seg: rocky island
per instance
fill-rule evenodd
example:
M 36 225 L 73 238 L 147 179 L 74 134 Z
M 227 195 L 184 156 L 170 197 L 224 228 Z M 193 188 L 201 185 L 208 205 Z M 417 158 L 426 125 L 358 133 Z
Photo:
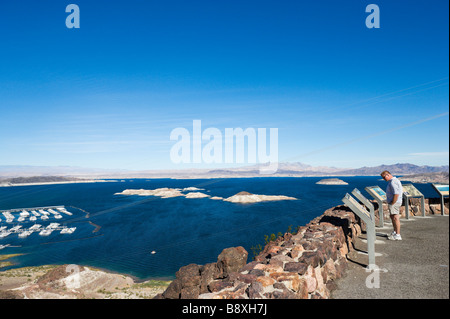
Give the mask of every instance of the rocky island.
M 323 185 L 348 185 L 348 183 L 337 178 L 330 178 L 328 179 L 323 179 L 317 182 L 316 183 L 316 184 Z
M 182 193 L 180 189 L 164 188 L 160 188 L 152 190 L 140 189 L 127 189 L 119 193 L 115 193 L 114 195 L 129 195 L 148 196 L 157 196 L 163 198 L 168 198 L 181 196 L 185 196 L 186 195 Z
M 297 200 L 297 198 L 285 196 L 283 195 L 264 195 L 252 194 L 248 192 L 243 191 L 225 199 L 224 200 L 224 201 L 236 203 L 253 203 L 267 201 L 292 200 Z

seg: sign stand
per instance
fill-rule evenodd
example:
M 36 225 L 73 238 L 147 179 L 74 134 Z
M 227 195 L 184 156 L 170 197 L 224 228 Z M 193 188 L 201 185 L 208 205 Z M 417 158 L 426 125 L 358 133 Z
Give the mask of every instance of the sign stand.
M 437 191 L 440 196 L 441 211 L 441 215 L 444 216 L 444 197 L 449 197 L 449 184 L 432 184 L 432 187 Z
M 424 195 L 411 184 L 404 184 L 403 187 L 403 197 L 405 201 L 405 215 L 407 220 L 409 220 L 409 198 L 420 198 L 421 202 L 421 205 L 422 217 L 425 217 L 425 210 Z
M 373 205 L 367 198 L 362 195 L 360 191 L 356 188 L 352 191 L 352 195 L 353 195 L 365 206 L 369 209 L 370 216 L 373 221 L 375 222 L 374 206 Z
M 369 262 L 368 268 L 373 270 L 376 266 L 375 261 L 375 225 L 371 215 L 366 209 L 366 208 L 359 204 L 348 192 L 342 200 L 347 207 L 348 207 L 358 216 L 366 223 L 368 252 Z
M 384 226 L 384 219 L 383 202 L 386 202 L 386 195 L 384 191 L 378 186 L 370 186 L 365 188 L 366 191 L 377 201 L 379 209 L 379 227 L 383 228 Z

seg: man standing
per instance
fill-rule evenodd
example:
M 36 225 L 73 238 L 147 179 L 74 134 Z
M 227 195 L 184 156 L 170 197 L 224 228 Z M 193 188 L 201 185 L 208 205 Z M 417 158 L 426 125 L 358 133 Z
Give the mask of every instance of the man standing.
M 380 175 L 388 184 L 386 191 L 386 195 L 390 216 L 394 229 L 394 230 L 388 238 L 388 239 L 393 240 L 402 240 L 400 233 L 400 209 L 402 202 L 402 197 L 403 189 L 400 181 L 395 177 L 388 171 L 383 171 Z

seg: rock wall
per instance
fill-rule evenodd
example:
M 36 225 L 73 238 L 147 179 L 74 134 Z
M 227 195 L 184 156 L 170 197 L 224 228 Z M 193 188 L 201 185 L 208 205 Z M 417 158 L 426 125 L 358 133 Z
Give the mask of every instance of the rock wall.
M 191 264 L 183 267 L 176 273 L 176 278 L 163 293 L 156 296 L 157 299 L 286 299 L 294 298 L 299 299 L 305 299 L 328 298 L 332 290 L 336 288 L 335 280 L 343 276 L 347 266 L 347 254 L 354 249 L 353 242 L 365 229 L 364 223 L 346 206 L 341 205 L 328 210 L 305 226 L 301 227 L 296 235 L 288 233 L 267 244 L 262 252 L 252 261 L 247 263 L 248 252 L 242 247 L 226 248 L 218 257 L 217 262 L 204 265 Z M 439 200 L 425 199 L 426 214 L 440 214 L 440 207 Z M 412 199 L 410 203 L 412 215 L 420 215 L 420 201 Z M 384 210 L 388 221 L 387 205 Z M 448 200 L 445 213 L 448 214 Z M 375 213 L 378 219 L 378 209 Z M 402 211 L 404 215 L 404 206 Z

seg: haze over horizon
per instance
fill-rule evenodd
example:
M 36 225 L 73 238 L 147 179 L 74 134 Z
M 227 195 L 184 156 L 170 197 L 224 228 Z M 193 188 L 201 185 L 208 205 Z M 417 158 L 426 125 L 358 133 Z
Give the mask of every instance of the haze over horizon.
M 285 1 L 275 4 L 269 1 L 140 1 L 136 0 L 107 2 L 102 1 L 74 0 L 80 9 L 80 29 L 68 29 L 65 24 L 67 2 L 26 0 L 22 1 L 4 1 L 0 6 L 0 34 L 2 38 L 0 57 L 0 165 L 64 166 L 108 169 L 151 170 L 203 168 L 232 168 L 253 165 L 253 163 L 199 163 L 177 164 L 170 160 L 170 150 L 176 142 L 169 138 L 175 128 L 184 128 L 193 135 L 193 121 L 201 119 L 202 129 L 213 128 L 223 134 L 227 128 L 278 128 L 278 162 L 301 162 L 313 166 L 348 168 L 406 163 L 418 165 L 440 166 L 449 164 L 449 45 L 448 1 L 438 0 L 432 3 L 423 0 L 375 1 L 380 9 L 380 29 L 368 29 L 365 23 L 367 3 L 348 1 Z

